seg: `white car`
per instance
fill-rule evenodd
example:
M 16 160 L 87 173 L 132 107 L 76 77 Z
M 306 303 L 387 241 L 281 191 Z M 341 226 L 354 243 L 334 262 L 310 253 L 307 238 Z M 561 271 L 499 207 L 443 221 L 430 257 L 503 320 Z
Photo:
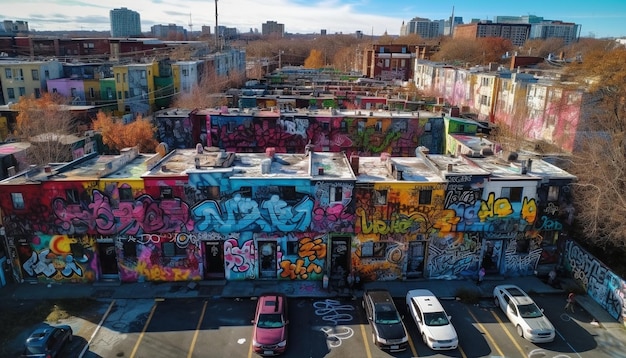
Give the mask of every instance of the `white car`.
M 413 318 L 424 342 L 428 347 L 434 350 L 445 350 L 456 349 L 458 346 L 458 337 L 455 329 L 450 321 L 451 317 L 447 315 L 442 305 L 431 291 L 424 289 L 417 289 L 408 291 L 406 298 L 407 309 Z
M 493 294 L 495 303 L 506 315 L 516 328 L 518 335 L 534 343 L 539 343 L 552 342 L 555 337 L 555 329 L 543 312 L 527 294 L 520 288 L 514 285 L 499 285 L 494 288 Z

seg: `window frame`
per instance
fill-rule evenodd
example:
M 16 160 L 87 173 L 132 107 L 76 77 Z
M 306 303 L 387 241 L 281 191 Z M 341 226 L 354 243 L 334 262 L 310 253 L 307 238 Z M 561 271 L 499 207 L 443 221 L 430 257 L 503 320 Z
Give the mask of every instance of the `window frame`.
M 15 193 L 11 193 L 11 197 L 13 208 L 17 210 L 21 210 L 26 208 L 23 193 L 19 192 Z

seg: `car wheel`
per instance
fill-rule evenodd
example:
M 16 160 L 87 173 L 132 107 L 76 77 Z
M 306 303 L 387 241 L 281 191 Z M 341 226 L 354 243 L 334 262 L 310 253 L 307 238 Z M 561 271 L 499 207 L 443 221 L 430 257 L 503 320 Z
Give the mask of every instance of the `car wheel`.
M 70 334 L 68 337 L 68 341 L 71 342 L 72 342 L 73 338 L 73 334 Z
M 498 298 L 496 297 L 494 297 L 494 304 L 498 307 L 500 307 Z
M 520 337 L 524 338 L 524 333 L 522 327 L 519 325 L 517 325 L 517 332 Z
M 426 337 L 424 333 L 422 335 L 422 339 L 424 343 L 424 344 L 428 345 Z

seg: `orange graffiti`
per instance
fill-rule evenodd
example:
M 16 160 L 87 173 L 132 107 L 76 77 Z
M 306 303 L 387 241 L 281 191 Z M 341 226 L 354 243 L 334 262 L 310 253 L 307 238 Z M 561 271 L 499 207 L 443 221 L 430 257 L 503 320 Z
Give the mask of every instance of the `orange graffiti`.
M 317 258 L 324 258 L 326 255 L 326 246 L 321 238 L 313 239 L 308 237 L 301 240 L 299 244 L 299 249 L 298 253 L 300 257 L 308 257 L 311 262 Z
M 527 221 L 529 223 L 534 223 L 536 219 L 537 213 L 537 207 L 536 202 L 534 198 L 529 199 L 525 197 L 523 203 L 521 211 L 521 217 Z
M 455 210 L 446 209 L 442 210 L 442 214 L 439 220 L 436 221 L 433 225 L 434 229 L 439 229 L 440 232 L 449 232 L 453 231 L 456 226 L 460 221 L 460 217 L 457 216 Z
M 50 250 L 56 254 L 68 254 L 72 251 L 70 245 L 76 241 L 63 235 L 56 235 L 51 238 L 49 246 L 50 246 Z
M 279 265 L 283 269 L 280 275 L 283 278 L 289 278 L 293 280 L 298 278 L 303 279 L 307 279 L 311 272 L 320 273 L 322 272 L 322 267 L 312 262 L 307 266 L 305 266 L 305 260 L 301 259 L 297 259 L 295 264 L 288 260 L 281 261 Z

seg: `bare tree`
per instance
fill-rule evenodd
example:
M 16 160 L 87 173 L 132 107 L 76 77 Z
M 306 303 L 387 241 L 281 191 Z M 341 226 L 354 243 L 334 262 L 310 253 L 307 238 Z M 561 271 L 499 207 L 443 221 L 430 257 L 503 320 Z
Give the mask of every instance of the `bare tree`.
M 589 88 L 583 103 L 584 115 L 578 129 L 578 147 L 570 171 L 578 177 L 578 182 L 575 187 L 577 218 L 588 240 L 598 246 L 626 248 L 626 166 L 626 47 L 611 45 L 611 48 L 595 49 L 586 54 L 583 61 L 574 63 L 568 66 L 568 74 L 579 83 L 583 83 Z
M 29 97 L 22 97 L 14 107 L 18 112 L 14 134 L 19 140 L 30 142 L 31 146 L 26 152 L 28 162 L 35 165 L 44 165 L 55 162 L 64 162 L 72 159 L 72 144 L 79 138 L 73 135 L 73 123 L 71 111 L 65 105 L 65 99 L 56 95 L 45 93 L 41 98 L 37 99 L 33 96 Z

